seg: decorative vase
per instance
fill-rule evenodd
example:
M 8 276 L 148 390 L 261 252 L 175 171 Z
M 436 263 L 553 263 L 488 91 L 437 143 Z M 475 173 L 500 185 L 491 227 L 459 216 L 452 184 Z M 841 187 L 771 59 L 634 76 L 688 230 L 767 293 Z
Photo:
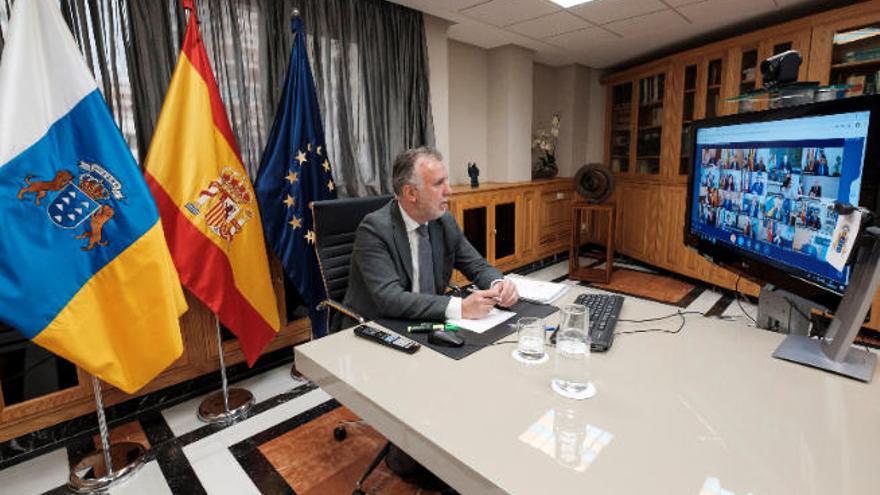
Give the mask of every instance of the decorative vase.
M 550 154 L 546 154 L 543 156 L 539 157 L 539 163 L 532 169 L 532 178 L 535 179 L 551 178 L 557 176 L 558 170 L 555 159 L 555 155 Z

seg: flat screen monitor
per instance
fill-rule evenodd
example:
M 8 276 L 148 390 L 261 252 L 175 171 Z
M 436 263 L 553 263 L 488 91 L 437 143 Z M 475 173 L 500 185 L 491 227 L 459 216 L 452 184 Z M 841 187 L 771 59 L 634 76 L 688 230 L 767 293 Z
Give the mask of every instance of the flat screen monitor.
M 785 289 L 832 309 L 836 308 L 849 282 L 851 265 L 839 271 L 825 260 L 826 251 L 834 248 L 834 231 L 838 216 L 834 208 L 835 202 L 876 208 L 879 151 L 880 97 L 871 96 L 709 119 L 695 123 L 692 139 L 693 158 L 691 165 L 685 232 L 686 242 L 717 263 L 728 266 L 750 278 Z

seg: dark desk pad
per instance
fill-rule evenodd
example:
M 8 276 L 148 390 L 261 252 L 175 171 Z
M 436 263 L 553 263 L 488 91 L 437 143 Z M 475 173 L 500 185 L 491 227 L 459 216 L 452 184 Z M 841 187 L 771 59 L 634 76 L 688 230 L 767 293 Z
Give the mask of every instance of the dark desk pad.
M 508 336 L 516 331 L 516 320 L 521 317 L 532 317 L 543 318 L 556 312 L 559 308 L 551 305 L 534 303 L 521 300 L 510 308 L 517 315 L 483 333 L 477 333 L 464 329 L 459 330 L 458 334 L 466 340 L 463 347 L 452 347 L 438 346 L 427 341 L 428 333 L 408 333 L 406 327 L 424 322 L 417 320 L 378 319 L 375 321 L 385 327 L 453 359 L 459 360 L 471 354 Z

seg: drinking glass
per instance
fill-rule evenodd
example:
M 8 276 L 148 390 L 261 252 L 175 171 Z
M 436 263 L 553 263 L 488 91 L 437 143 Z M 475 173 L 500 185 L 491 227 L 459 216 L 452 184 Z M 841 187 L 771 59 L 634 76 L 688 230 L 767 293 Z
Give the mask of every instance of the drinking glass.
M 523 317 L 518 320 L 517 325 L 518 342 L 517 351 L 518 356 L 523 360 L 530 361 L 538 361 L 545 357 L 545 331 L 543 326 L 538 318 L 530 317 Z
M 595 394 L 595 387 L 590 383 L 589 366 L 590 355 L 589 316 L 588 309 L 584 305 L 572 304 L 563 307 L 561 324 L 556 337 L 555 363 L 553 377 L 551 383 L 553 390 L 565 397 L 576 399 L 583 399 L 591 397 Z

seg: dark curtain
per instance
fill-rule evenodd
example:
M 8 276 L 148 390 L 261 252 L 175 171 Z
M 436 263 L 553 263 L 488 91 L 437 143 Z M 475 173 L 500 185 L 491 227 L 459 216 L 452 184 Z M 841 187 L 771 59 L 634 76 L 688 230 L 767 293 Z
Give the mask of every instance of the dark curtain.
M 300 8 L 307 31 L 308 49 L 323 119 L 328 151 L 334 170 L 334 178 L 340 195 L 361 196 L 391 192 L 391 171 L 394 157 L 401 151 L 412 146 L 435 144 L 430 103 L 428 61 L 422 13 L 382 0 L 263 0 L 267 37 L 270 41 L 267 49 L 266 74 L 268 80 L 267 107 L 274 108 L 279 98 L 292 39 L 289 18 L 294 6 Z
M 435 142 L 430 104 L 427 54 L 422 13 L 381 0 L 198 0 L 197 5 L 201 31 L 247 170 L 254 177 L 280 96 L 291 48 L 290 14 L 295 6 L 301 9 L 329 153 L 338 191 L 343 195 L 356 196 L 390 193 L 392 160 L 402 149 Z M 63 13 L 132 150 L 143 161 L 176 63 L 186 19 L 179 0 L 60 0 Z M 0 0 L 0 51 L 5 31 L 12 0 Z
M 5 45 L 5 35 L 6 31 L 12 4 L 13 4 L 13 0 L 0 0 L 0 56 L 2 56 L 2 52 Z
M 259 31 L 262 10 L 257 0 L 201 0 L 196 3 L 200 23 L 199 27 L 230 121 L 241 151 L 243 164 L 253 178 L 267 137 L 269 123 L 266 118 L 263 76 L 260 70 L 262 56 L 261 49 L 264 38 Z M 151 139 L 172 74 L 177 62 L 186 22 L 186 18 L 178 0 L 129 0 L 131 12 L 131 43 L 128 51 L 133 82 L 133 96 L 138 112 L 136 119 L 138 134 L 146 143 Z M 142 161 L 147 151 L 144 146 L 140 151 Z
M 178 0 L 129 0 L 130 30 L 130 39 L 126 49 L 132 86 L 131 98 L 135 110 L 134 126 L 141 142 L 149 143 L 153 133 L 177 59 L 183 36 L 184 13 Z M 147 145 L 138 149 L 138 162 L 143 163 L 147 150 Z
M 130 148 L 135 152 L 138 148 L 138 140 L 134 125 L 134 109 L 131 103 L 131 88 L 125 50 L 129 37 L 129 27 L 128 12 L 125 0 L 60 0 L 59 3 L 63 17 L 70 28 L 87 65 L 91 70 L 106 101 Z M 0 54 L 3 49 L 8 22 L 14 0 L 0 0 Z

